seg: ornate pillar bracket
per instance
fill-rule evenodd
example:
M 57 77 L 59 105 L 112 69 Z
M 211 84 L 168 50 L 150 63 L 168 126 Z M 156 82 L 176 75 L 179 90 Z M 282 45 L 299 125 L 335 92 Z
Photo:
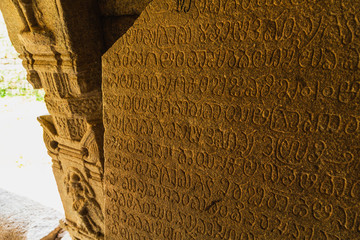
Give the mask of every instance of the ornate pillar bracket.
M 103 48 L 103 41 L 100 22 L 99 8 L 96 0 L 0 0 L 0 7 L 5 19 L 11 41 L 19 53 L 28 74 L 28 81 L 36 88 L 44 88 L 46 94 L 45 100 L 50 116 L 42 116 L 38 118 L 44 130 L 44 140 L 49 154 L 53 160 L 53 170 L 65 211 L 65 220 L 63 224 L 74 239 L 102 239 L 104 235 L 103 176 L 104 165 L 103 150 L 103 137 L 101 83 L 101 56 Z

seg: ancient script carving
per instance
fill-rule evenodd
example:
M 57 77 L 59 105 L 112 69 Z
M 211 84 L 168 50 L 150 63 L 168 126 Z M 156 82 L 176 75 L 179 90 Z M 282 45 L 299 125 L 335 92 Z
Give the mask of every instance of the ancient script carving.
M 111 239 L 196 239 L 201 240 L 228 239 L 327 239 L 360 239 L 360 220 L 357 214 L 360 207 L 360 104 L 360 80 L 359 76 L 360 50 L 360 24 L 358 10 L 360 6 L 359 2 L 296 0 L 271 1 L 245 0 L 153 0 L 134 24 L 112 47 L 103 57 L 103 91 L 105 138 L 105 206 L 106 238 Z
M 179 11 L 188 12 L 190 9 L 192 2 L 192 0 L 177 0 L 177 11 Z

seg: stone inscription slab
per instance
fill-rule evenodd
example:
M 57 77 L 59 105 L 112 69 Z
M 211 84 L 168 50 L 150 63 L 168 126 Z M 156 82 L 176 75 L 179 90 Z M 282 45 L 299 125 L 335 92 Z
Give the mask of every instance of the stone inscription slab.
M 359 69 L 360 1 L 312 0 L 153 0 L 132 27 L 103 57 L 104 77 L 103 81 L 105 138 L 106 239 L 228 239 L 237 240 L 288 239 L 317 240 L 360 239 L 360 80 Z

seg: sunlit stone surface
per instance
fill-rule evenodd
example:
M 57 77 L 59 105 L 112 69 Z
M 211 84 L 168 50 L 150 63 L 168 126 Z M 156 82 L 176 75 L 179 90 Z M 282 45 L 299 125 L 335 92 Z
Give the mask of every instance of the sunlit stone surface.
M 154 0 L 143 12 L 133 26 L 103 57 L 103 82 L 105 141 L 105 226 L 106 239 L 360 239 L 360 219 L 358 215 L 360 199 L 360 167 L 359 162 L 360 114 L 359 46 L 360 40 L 359 3 L 355 1 L 254 1 Z

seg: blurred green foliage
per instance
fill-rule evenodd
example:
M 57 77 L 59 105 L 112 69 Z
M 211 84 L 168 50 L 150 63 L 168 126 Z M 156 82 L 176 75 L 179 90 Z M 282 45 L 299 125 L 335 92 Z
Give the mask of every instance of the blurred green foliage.
M 38 90 L 33 88 L 30 83 L 27 82 L 26 77 L 26 72 L 22 65 L 21 66 L 21 61 L 18 57 L 19 54 L 17 53 L 12 45 L 8 36 L 6 26 L 1 14 L 0 12 L 0 97 L 10 97 L 23 96 L 31 98 L 34 98 L 38 101 L 44 101 L 44 96 L 45 94 L 43 90 Z

